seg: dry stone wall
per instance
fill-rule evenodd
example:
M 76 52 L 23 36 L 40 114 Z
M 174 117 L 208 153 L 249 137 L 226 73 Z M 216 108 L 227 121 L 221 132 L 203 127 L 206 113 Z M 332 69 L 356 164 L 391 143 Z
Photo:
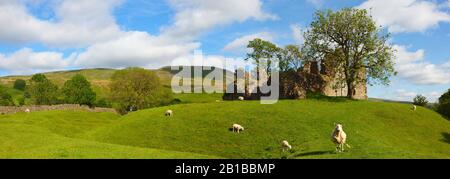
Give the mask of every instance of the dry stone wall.
M 0 114 L 4 115 L 7 114 L 12 114 L 24 112 L 28 109 L 32 112 L 43 111 L 64 110 L 80 111 L 95 112 L 105 112 L 116 113 L 115 109 L 109 108 L 90 108 L 87 106 L 82 106 L 74 104 L 63 104 L 61 105 L 54 105 L 48 106 L 44 105 L 26 106 L 17 107 L 13 106 L 0 106 Z

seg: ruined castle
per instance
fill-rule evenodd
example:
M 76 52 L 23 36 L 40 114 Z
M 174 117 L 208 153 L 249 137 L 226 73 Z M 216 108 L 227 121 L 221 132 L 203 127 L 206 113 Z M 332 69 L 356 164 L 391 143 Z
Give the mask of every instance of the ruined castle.
M 344 75 L 331 71 L 334 68 L 326 67 L 330 65 L 324 61 L 322 62 L 308 62 L 303 65 L 303 67 L 295 72 L 284 72 L 280 73 L 280 99 L 305 99 L 307 92 L 318 93 L 326 96 L 335 97 L 343 97 L 347 96 L 348 88 L 346 84 L 343 80 L 339 80 Z M 239 96 L 243 96 L 246 100 L 256 100 L 265 95 L 259 92 L 257 86 L 257 81 L 255 78 L 251 78 L 251 73 L 240 70 L 235 70 L 234 83 L 229 84 L 226 90 L 231 91 L 235 93 L 226 93 L 223 97 L 224 100 L 236 100 Z M 365 83 L 366 75 L 365 70 L 360 70 L 357 77 L 364 80 L 356 85 L 353 91 L 353 99 L 366 100 L 368 99 L 366 81 Z
M 348 92 L 348 88 L 346 83 L 339 79 L 343 78 L 343 73 L 333 73 L 324 63 L 316 62 L 306 63 L 303 69 L 303 73 L 314 77 L 310 79 L 310 88 L 307 88 L 307 90 L 315 92 L 319 92 L 325 96 L 338 97 L 342 97 L 347 96 Z M 365 70 L 360 70 L 358 74 L 358 78 L 365 79 L 357 84 L 356 84 L 352 92 L 353 99 L 366 100 L 368 99 L 367 92 L 366 74 Z

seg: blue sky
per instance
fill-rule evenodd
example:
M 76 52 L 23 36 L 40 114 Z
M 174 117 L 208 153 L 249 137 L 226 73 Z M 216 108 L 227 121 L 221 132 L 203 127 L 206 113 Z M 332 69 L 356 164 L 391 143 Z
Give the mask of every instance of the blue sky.
M 169 65 L 174 61 L 192 56 L 195 51 L 201 50 L 206 60 L 214 61 L 230 58 L 244 57 L 246 52 L 245 43 L 249 39 L 257 37 L 270 40 L 281 46 L 302 43 L 301 34 L 311 22 L 315 11 L 319 9 L 331 9 L 336 10 L 346 7 L 370 9 L 372 15 L 379 25 L 392 34 L 390 42 L 397 49 L 396 66 L 399 75 L 393 78 L 391 86 L 381 86 L 369 87 L 369 96 L 397 100 L 411 100 L 416 94 L 423 94 L 433 101 L 450 87 L 450 0 L 444 0 L 338 0 L 334 1 L 316 0 L 226 0 L 220 1 L 208 0 L 34 0 L 1 0 L 0 6 L 0 75 L 29 74 L 39 72 L 69 69 L 103 67 L 120 68 L 131 66 L 154 68 Z

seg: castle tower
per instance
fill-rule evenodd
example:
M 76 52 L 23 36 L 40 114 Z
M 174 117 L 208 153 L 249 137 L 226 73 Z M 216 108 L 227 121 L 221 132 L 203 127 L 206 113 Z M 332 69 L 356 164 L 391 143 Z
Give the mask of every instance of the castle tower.
M 329 76 L 331 74 L 322 74 L 322 78 L 324 79 L 325 83 L 324 85 L 323 83 L 322 93 L 327 96 L 338 97 L 346 97 L 348 93 L 348 88 L 346 82 L 342 80 L 344 77 L 342 73 L 336 73 L 336 74 Z M 364 79 L 357 84 L 356 85 L 352 93 L 353 93 L 353 99 L 363 100 L 367 100 L 368 99 L 367 92 L 366 73 L 365 69 L 361 69 L 358 75 L 359 80 L 360 79 Z

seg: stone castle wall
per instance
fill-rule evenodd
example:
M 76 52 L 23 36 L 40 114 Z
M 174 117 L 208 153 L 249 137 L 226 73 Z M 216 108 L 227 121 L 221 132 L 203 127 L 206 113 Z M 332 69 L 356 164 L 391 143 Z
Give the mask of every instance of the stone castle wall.
M 325 65 L 318 62 L 310 62 L 304 64 L 303 68 L 296 72 L 288 72 L 280 74 L 280 97 L 283 99 L 305 99 L 307 91 L 320 93 L 326 96 L 337 97 L 347 97 L 348 86 L 344 83 L 339 83 L 338 75 L 327 69 Z M 249 74 L 245 72 L 236 70 L 234 78 L 235 79 L 234 83 L 230 83 L 227 89 L 233 90 L 234 88 L 235 94 L 230 94 L 226 93 L 223 98 L 225 100 L 236 100 L 240 96 L 242 96 L 249 100 L 257 100 L 263 94 L 251 94 L 256 88 L 256 78 L 249 78 Z M 364 100 L 368 100 L 367 91 L 367 87 L 365 82 L 357 84 L 353 93 L 353 99 Z M 358 79 L 365 79 L 366 75 L 365 71 L 361 70 Z M 245 88 L 236 84 L 245 84 Z
M 341 83 L 337 81 L 339 74 L 332 75 L 330 75 L 335 77 L 326 76 L 330 74 L 325 73 L 325 74 L 321 75 L 325 82 L 321 90 L 324 95 L 334 97 L 343 97 L 347 96 L 348 88 L 346 83 Z M 367 90 L 367 85 L 365 81 L 364 81 L 357 84 L 353 92 L 353 99 L 363 100 L 367 100 L 368 99 Z M 364 70 L 362 70 L 359 74 L 358 78 L 362 79 L 366 79 L 366 75 Z

